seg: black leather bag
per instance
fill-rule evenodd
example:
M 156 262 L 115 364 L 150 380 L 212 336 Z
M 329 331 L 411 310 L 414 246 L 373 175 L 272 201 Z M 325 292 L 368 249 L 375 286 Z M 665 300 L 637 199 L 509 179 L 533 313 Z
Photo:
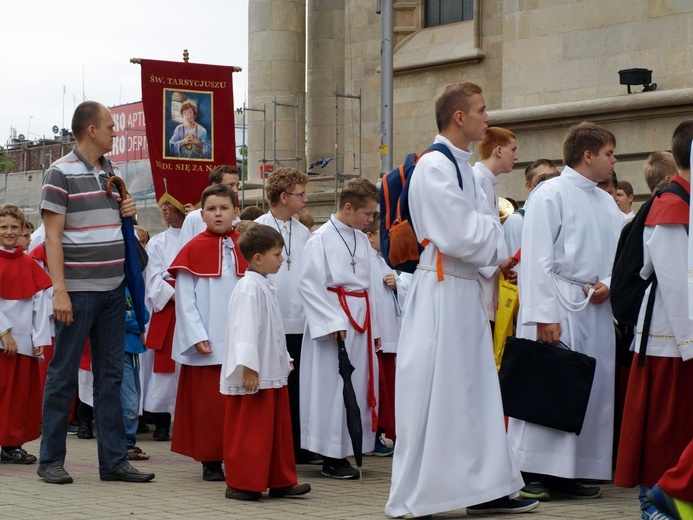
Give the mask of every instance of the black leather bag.
M 589 356 L 571 350 L 561 342 L 558 346 L 531 340 L 513 337 L 507 337 L 499 374 L 501 391 L 505 415 L 547 427 L 579 435 L 582 428 L 596 368 L 596 360 Z

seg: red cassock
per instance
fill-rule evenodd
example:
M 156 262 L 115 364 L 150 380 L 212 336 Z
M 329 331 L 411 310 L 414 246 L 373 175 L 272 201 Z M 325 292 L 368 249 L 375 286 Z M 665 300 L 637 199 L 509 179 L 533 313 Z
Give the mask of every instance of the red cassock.
M 0 354 L 0 446 L 19 446 L 40 436 L 42 393 L 42 387 L 39 369 L 39 360 L 35 357 L 19 354 L 9 356 L 1 349 Z M 38 292 L 46 289 L 53 284 L 45 271 L 18 247 L 13 253 L 0 249 L 0 296 L 5 301 L 30 299 Z
M 175 410 L 171 450 L 191 457 L 200 462 L 211 462 L 223 460 L 223 436 L 225 403 L 223 395 L 219 392 L 221 365 L 195 366 L 181 364 Z M 222 273 L 222 250 L 224 237 L 207 230 L 191 240 L 179 253 L 173 261 L 169 269 L 170 274 L 175 277 L 179 270 L 184 270 L 197 277 L 220 277 Z M 228 235 L 233 241 L 237 276 L 243 276 L 248 264 L 239 252 L 237 244 L 238 233 L 234 230 Z M 179 317 L 177 324 L 182 323 Z
M 614 483 L 623 487 L 633 487 L 637 485 L 654 486 L 665 472 L 674 466 L 693 436 L 693 415 L 690 409 L 690 398 L 693 394 L 693 362 L 684 362 L 681 358 L 646 356 L 644 367 L 638 366 L 639 354 L 635 354 L 631 366 L 623 415 Z M 646 227 L 662 224 L 687 225 L 689 220 L 688 205 L 674 193 L 666 193 L 655 199 L 646 220 Z M 689 191 L 690 186 L 677 175 L 672 181 L 680 183 Z
M 225 402 L 224 442 L 224 459 L 226 470 L 226 483 L 233 488 L 248 491 L 263 492 L 270 488 L 294 486 L 297 482 L 288 394 L 288 390 L 285 386 L 281 388 L 263 389 L 254 394 L 224 396 Z

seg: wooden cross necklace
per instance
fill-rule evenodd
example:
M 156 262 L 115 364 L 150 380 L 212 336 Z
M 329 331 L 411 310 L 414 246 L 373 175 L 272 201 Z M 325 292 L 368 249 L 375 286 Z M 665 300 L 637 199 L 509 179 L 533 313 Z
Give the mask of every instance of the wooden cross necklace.
M 288 242 L 285 241 L 284 249 L 286 253 L 287 259 L 287 271 L 290 271 L 291 263 L 291 249 L 292 227 L 292 221 L 290 216 L 289 223 L 289 238 Z M 270 213 L 272 216 L 280 234 L 282 233 L 280 226 L 276 218 L 270 209 Z
M 339 236 L 342 240 L 349 253 L 351 257 L 351 264 L 354 275 L 355 273 L 355 268 L 356 264 L 355 257 L 357 243 L 355 235 L 355 231 L 352 227 L 352 231 L 354 240 L 354 248 L 353 252 L 352 252 L 343 236 L 334 223 L 330 215 L 330 220 L 335 230 Z

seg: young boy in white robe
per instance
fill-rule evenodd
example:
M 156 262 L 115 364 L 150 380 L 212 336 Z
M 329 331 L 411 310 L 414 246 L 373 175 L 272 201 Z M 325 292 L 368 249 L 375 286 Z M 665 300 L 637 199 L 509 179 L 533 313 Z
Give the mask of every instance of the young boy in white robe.
M 183 247 L 171 264 L 168 272 L 176 278 L 175 295 L 176 321 L 173 343 L 173 359 L 181 364 L 171 450 L 191 457 L 203 464 L 203 480 L 222 482 L 225 478 L 222 467 L 223 449 L 224 400 L 219 390 L 221 367 L 225 354 L 225 334 L 229 317 L 227 311 L 231 293 L 247 266 L 235 243 L 237 236 L 232 224 L 235 214 L 235 197 L 231 189 L 221 183 L 207 188 L 202 193 L 202 216 L 208 229 L 195 237 Z
M 305 207 L 308 199 L 306 190 L 309 176 L 295 168 L 283 167 L 271 173 L 266 181 L 265 188 L 267 199 L 271 207 L 269 211 L 256 218 L 255 222 L 275 228 L 284 238 L 284 254 L 285 260 L 277 273 L 268 275 L 276 287 L 286 338 L 287 349 L 293 360 L 294 368 L 288 379 L 288 387 L 292 424 L 295 457 L 298 464 L 310 463 L 321 464 L 322 460 L 318 455 L 301 449 L 300 426 L 300 382 L 301 348 L 305 326 L 305 315 L 298 290 L 301 268 L 302 253 L 311 232 L 297 220 L 297 216 Z
M 509 130 L 498 127 L 489 127 L 484 134 L 483 138 L 478 144 L 479 161 L 474 164 L 473 170 L 476 183 L 486 195 L 487 204 L 494 214 L 499 215 L 498 198 L 495 189 L 499 182 L 498 176 L 511 173 L 517 159 L 517 143 L 516 136 Z M 509 258 L 500 268 L 494 265 L 482 267 L 480 271 L 480 281 L 484 295 L 484 302 L 489 320 L 495 323 L 495 317 L 498 305 L 498 295 L 499 275 L 501 271 L 512 277 L 513 282 L 516 282 L 516 275 L 510 270 L 516 263 Z
M 249 266 L 243 279 L 238 282 L 231 297 L 228 310 L 229 317 L 226 338 L 227 351 L 222 367 L 220 392 L 225 395 L 224 456 L 225 467 L 234 469 L 226 474 L 226 498 L 240 500 L 258 500 L 269 487 L 269 496 L 277 498 L 307 494 L 311 489 L 309 484 L 298 485 L 294 455 L 287 380 L 293 366 L 287 349 L 277 291 L 268 275 L 278 273 L 283 261 L 282 250 L 285 243 L 280 233 L 271 227 L 260 224 L 253 224 L 239 237 L 238 246 Z
M 656 195 L 645 220 L 642 236 L 644 256 L 641 278 L 647 279 L 654 274 L 658 285 L 650 284 L 642 298 L 633 347 L 635 351 L 626 394 L 614 483 L 624 487 L 640 486 L 641 518 L 648 520 L 656 514 L 654 507 L 647 498 L 647 493 L 670 467 L 674 467 L 693 438 L 693 418 L 690 397 L 693 393 L 693 322 L 690 316 L 689 292 L 691 272 L 689 268 L 689 206 L 678 194 L 665 192 Z M 673 135 L 671 149 L 680 171 L 671 178 L 671 184 L 677 184 L 690 196 L 691 154 L 691 143 L 693 139 L 693 118 L 679 123 Z M 648 332 L 645 338 L 645 319 L 651 292 L 655 291 Z
M 170 441 L 171 414 L 175 411 L 175 406 L 180 367 L 172 358 L 173 335 L 175 330 L 175 279 L 168 273 L 168 268 L 180 249 L 180 241 L 181 227 L 185 218 L 182 212 L 170 202 L 164 202 L 161 206 L 162 217 L 167 229 L 151 238 L 146 247 L 149 258 L 144 274 L 146 282 L 146 299 L 148 306 L 152 311 L 152 315 L 146 338 L 147 352 L 142 356 L 143 376 L 143 408 L 148 415 L 149 422 L 153 423 L 155 427 L 152 438 L 157 441 Z
M 322 475 L 339 479 L 353 479 L 360 475 L 346 459 L 354 453 L 348 429 L 342 393 L 343 381 L 338 372 L 337 334 L 343 338 L 351 364 L 355 369 L 351 376 L 360 412 L 363 432 L 362 447 L 374 446 L 377 427 L 377 404 L 378 370 L 375 348 L 379 343 L 379 335 L 376 329 L 375 311 L 376 307 L 371 290 L 370 245 L 366 236 L 361 230 L 372 220 L 378 201 L 378 189 L 366 179 L 358 179 L 346 184 L 339 196 L 337 212 L 310 237 L 303 252 L 299 289 L 307 319 L 302 346 L 302 367 L 300 377 L 301 447 L 323 456 Z
M 522 496 L 544 500 L 561 497 L 590 499 L 602 496 L 599 486 L 584 486 L 581 479 L 608 480 L 612 477 L 612 445 L 614 417 L 615 338 L 609 295 L 609 282 L 617 244 L 624 220 L 612 197 L 596 185 L 600 182 L 610 180 L 614 168 L 616 139 L 610 131 L 593 123 L 584 122 L 571 128 L 563 142 L 564 168 L 560 176 L 544 181 L 536 187 L 526 205 L 519 278 L 520 304 L 518 336 L 553 344 L 561 341 L 573 350 L 596 358 L 596 370 L 582 430 L 579 436 L 512 418 L 509 421 L 508 436 L 527 484 L 521 491 Z
M 446 86 L 436 100 L 435 113 L 439 134 L 434 141 L 448 147 L 453 154 L 462 179 L 462 190 L 459 185 L 455 164 L 442 153 L 435 151 L 422 155 L 410 179 L 409 201 L 412 224 L 418 240 L 428 239 L 408 292 L 397 355 L 396 399 L 397 441 L 395 448 L 390 496 L 384 512 L 393 517 L 408 515 L 415 517 L 467 507 L 467 514 L 520 513 L 537 508 L 538 501 L 509 499 L 522 487 L 522 478 L 506 436 L 499 382 L 493 354 L 490 325 L 485 312 L 478 276 L 480 267 L 500 264 L 508 258 L 501 223 L 487 204 L 484 194 L 476 184 L 469 161 L 471 142 L 481 140 L 489 122 L 481 87 L 473 83 L 456 83 Z
M 378 426 L 374 449 L 368 454 L 375 456 L 391 456 L 395 450 L 384 442 L 383 435 L 392 441 L 396 440 L 394 400 L 396 355 L 401 326 L 401 311 L 398 288 L 398 273 L 389 267 L 380 253 L 380 214 L 376 212 L 371 223 L 364 230 L 371 246 L 371 272 L 372 276 L 371 289 L 380 306 L 378 313 L 381 337 L 381 348 L 376 352 L 379 366 Z
M 42 354 L 44 345 L 51 345 L 49 317 L 51 313 L 50 300 L 45 290 L 52 285 L 50 278 L 36 262 L 23 253 L 23 247 L 18 245 L 24 217 L 22 210 L 16 205 L 7 203 L 0 205 L 0 461 L 4 463 L 29 464 L 36 462 L 37 458 L 23 449 L 22 444 L 40 437 L 42 392 L 43 388 L 39 372 L 39 358 Z

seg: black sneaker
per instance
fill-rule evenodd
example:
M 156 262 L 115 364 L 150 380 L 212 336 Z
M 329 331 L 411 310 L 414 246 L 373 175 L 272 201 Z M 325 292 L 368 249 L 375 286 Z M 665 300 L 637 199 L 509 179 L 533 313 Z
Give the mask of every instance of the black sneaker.
M 4 448 L 0 450 L 0 460 L 2 463 L 25 464 L 31 464 L 37 461 L 37 457 L 28 453 L 21 447 L 16 448 L 11 448 L 6 449 Z
M 323 457 L 322 475 L 328 477 L 338 479 L 355 479 L 359 477 L 359 471 L 351 466 L 351 465 L 347 459 L 338 459 Z
M 77 437 L 81 439 L 93 439 L 94 435 L 92 427 L 92 420 L 81 419 L 80 422 L 77 433 Z
M 203 472 L 202 479 L 206 481 L 225 481 L 225 475 L 223 471 L 221 462 L 217 461 L 215 462 L 203 462 Z
M 158 441 L 167 441 L 171 439 L 168 427 L 164 426 L 162 427 L 156 427 L 154 432 L 152 436 L 153 440 Z
M 316 453 L 311 452 L 307 450 L 300 450 L 299 454 L 297 454 L 295 460 L 296 464 L 305 465 L 303 464 L 312 465 L 322 465 L 324 461 L 322 456 Z
M 596 499 L 602 497 L 602 490 L 597 486 L 585 486 L 577 481 L 567 486 L 555 489 L 551 489 L 551 494 L 554 498 L 573 499 Z
M 524 513 L 533 510 L 539 506 L 539 501 L 534 499 L 512 499 L 508 497 L 502 497 L 488 502 L 466 508 L 467 515 L 500 514 L 515 514 Z
M 552 498 L 549 491 L 540 481 L 534 481 L 527 484 L 521 489 L 519 493 L 522 498 L 531 499 L 535 499 L 541 501 L 548 501 Z

